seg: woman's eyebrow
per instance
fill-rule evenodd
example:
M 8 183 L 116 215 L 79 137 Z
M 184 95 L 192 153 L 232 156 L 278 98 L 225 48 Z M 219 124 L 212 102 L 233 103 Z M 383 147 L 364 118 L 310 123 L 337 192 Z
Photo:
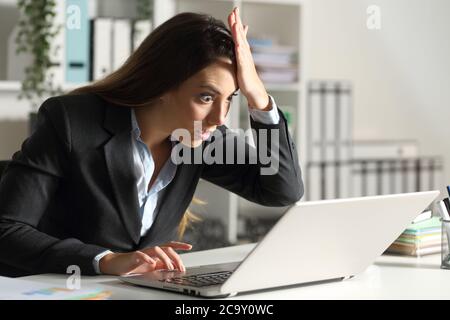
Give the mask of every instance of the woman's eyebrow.
M 203 84 L 205 85 L 200 85 L 201 88 L 206 88 L 214 92 L 215 94 L 220 95 L 221 95 L 221 92 L 219 91 L 220 90 L 211 85 Z
M 204 84 L 199 86 L 202 88 L 206 88 L 209 89 L 215 93 L 215 94 L 220 95 L 221 95 L 221 93 L 218 88 L 217 88 L 214 86 L 208 84 Z M 230 96 L 238 92 L 239 90 L 239 88 L 235 90 Z

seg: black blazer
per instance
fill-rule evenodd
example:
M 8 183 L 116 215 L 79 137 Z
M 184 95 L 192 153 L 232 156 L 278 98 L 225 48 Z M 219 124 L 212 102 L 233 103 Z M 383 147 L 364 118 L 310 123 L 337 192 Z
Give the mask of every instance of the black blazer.
M 109 249 L 116 252 L 132 251 L 174 240 L 179 222 L 191 201 L 199 179 L 204 179 L 231 191 L 251 201 L 268 206 L 286 206 L 299 200 L 303 194 L 303 187 L 296 149 L 288 130 L 285 117 L 280 111 L 280 124 L 266 125 L 251 120 L 251 126 L 256 129 L 265 128 L 280 129 L 279 162 L 279 172 L 274 175 L 260 175 L 260 164 L 179 164 L 175 177 L 165 194 L 161 208 L 151 228 L 144 237 L 140 237 L 141 220 L 138 212 L 138 200 L 133 167 L 131 136 L 131 113 L 129 108 L 111 104 L 93 93 L 52 97 L 46 100 L 39 109 L 36 130 L 21 146 L 21 150 L 15 153 L 0 182 L 0 276 L 19 276 L 41 273 L 65 273 L 68 265 L 78 265 L 84 275 L 94 275 L 93 258 L 102 251 Z M 200 147 L 204 148 L 209 142 L 204 142 Z M 224 132 L 226 127 L 222 126 L 218 128 Z

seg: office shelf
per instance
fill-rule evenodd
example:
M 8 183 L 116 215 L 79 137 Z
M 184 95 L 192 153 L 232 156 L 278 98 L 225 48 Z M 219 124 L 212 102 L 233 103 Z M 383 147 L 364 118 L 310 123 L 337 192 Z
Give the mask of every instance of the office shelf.
M 0 0 L 0 6 L 9 6 L 13 7 L 17 6 L 17 0 Z
M 21 83 L 18 81 L 0 81 L 0 94 L 3 92 L 9 92 L 14 91 L 12 92 L 19 91 L 21 88 Z

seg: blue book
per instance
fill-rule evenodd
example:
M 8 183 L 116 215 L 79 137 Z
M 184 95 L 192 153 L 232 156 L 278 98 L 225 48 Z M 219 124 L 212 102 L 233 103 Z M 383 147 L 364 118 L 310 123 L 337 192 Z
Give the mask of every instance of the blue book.
M 66 83 L 84 83 L 89 81 L 89 71 L 90 69 L 89 62 L 90 27 L 88 9 L 88 0 L 66 0 L 65 12 L 66 20 L 65 28 L 66 34 L 66 54 L 65 65 Z

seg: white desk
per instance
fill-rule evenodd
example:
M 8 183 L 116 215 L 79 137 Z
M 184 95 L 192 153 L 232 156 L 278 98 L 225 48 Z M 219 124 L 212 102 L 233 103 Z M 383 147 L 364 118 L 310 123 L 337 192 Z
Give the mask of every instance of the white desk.
M 450 270 L 440 269 L 440 254 L 435 254 L 419 258 L 394 256 L 381 256 L 362 273 L 351 279 L 344 281 L 298 286 L 294 288 L 281 289 L 238 295 L 229 299 L 450 299 Z M 83 277 L 81 281 L 81 286 L 89 284 L 99 284 L 105 289 L 113 292 L 111 299 L 197 299 L 194 297 L 157 290 L 132 286 L 123 283 L 111 276 Z M 186 253 L 181 256 L 186 266 L 191 266 L 241 260 L 254 245 L 250 244 L 198 252 Z M 19 278 L 23 279 L 47 283 L 64 287 L 68 276 L 50 274 Z

